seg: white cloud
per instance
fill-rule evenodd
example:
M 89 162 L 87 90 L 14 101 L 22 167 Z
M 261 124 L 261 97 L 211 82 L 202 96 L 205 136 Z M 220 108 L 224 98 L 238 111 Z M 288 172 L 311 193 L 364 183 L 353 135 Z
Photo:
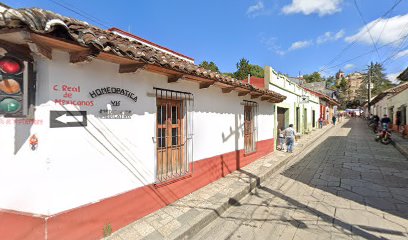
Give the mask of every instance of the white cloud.
M 403 50 L 397 53 L 393 58 L 394 59 L 396 59 L 408 56 L 408 49 L 404 49 L 406 50 Z
M 381 44 L 390 44 L 398 45 L 408 33 L 408 14 L 404 15 L 400 15 L 387 19 L 380 18 L 375 20 L 371 22 L 359 29 L 359 32 L 354 35 L 345 38 L 346 42 L 351 42 L 358 41 L 358 42 L 371 45 L 372 41 L 370 35 L 367 31 L 368 28 L 374 40 Z
M 272 37 L 268 37 L 270 38 L 265 37 L 263 33 L 261 33 L 260 36 L 260 42 L 264 45 L 265 45 L 268 50 L 274 52 L 278 55 L 282 56 L 286 54 L 286 51 L 282 50 L 280 46 L 276 43 L 277 39 L 278 38 Z
M 283 13 L 286 14 L 302 13 L 306 15 L 309 15 L 315 13 L 319 14 L 319 16 L 329 15 L 333 14 L 342 10 L 340 6 L 343 0 L 293 0 L 291 4 L 283 7 L 282 10 Z
M 397 84 L 400 82 L 397 78 L 398 77 L 400 73 L 391 73 L 387 75 L 386 74 L 386 78 L 390 80 L 392 83 Z
M 353 68 L 356 66 L 353 64 L 346 64 L 344 67 L 345 70 L 348 70 Z
M 260 35 L 259 33 L 260 41 L 263 45 L 265 45 L 268 50 L 273 52 L 278 55 L 282 56 L 286 55 L 289 51 L 293 51 L 311 46 L 313 43 L 313 41 L 301 41 L 293 42 L 289 48 L 285 50 L 281 46 L 277 44 L 277 38 L 275 37 L 269 37 L 269 38 L 264 36 L 264 33 L 261 33 Z
M 264 5 L 262 1 L 258 1 L 256 4 L 249 6 L 246 12 L 247 15 L 250 16 L 254 17 L 256 16 L 265 9 Z
M 288 50 L 289 51 L 297 50 L 303 48 L 305 48 L 311 45 L 312 45 L 312 41 L 299 41 L 292 43 L 292 44 Z
M 328 32 L 326 32 L 322 35 L 318 37 L 317 36 L 316 42 L 317 44 L 321 44 L 330 41 L 335 41 L 345 36 L 345 31 L 343 30 L 341 30 L 336 33 Z

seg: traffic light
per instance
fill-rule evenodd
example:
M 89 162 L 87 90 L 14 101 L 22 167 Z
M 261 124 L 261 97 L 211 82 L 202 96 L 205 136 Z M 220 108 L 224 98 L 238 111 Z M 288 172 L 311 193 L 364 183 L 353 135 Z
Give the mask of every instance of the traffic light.
M 30 65 L 28 62 L 13 56 L 8 55 L 0 57 L 0 115 L 4 115 L 4 117 L 24 117 L 27 115 L 28 103 L 27 93 L 25 91 L 28 85 L 28 79 L 29 73 L 28 69 Z

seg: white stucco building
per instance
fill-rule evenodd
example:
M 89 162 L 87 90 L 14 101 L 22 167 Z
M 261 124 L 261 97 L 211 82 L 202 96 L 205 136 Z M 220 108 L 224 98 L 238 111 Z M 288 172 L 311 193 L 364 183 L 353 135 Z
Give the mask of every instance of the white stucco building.
M 285 76 L 277 73 L 272 67 L 267 66 L 265 69 L 265 84 L 268 84 L 270 90 L 277 92 L 288 97 L 282 102 L 277 104 L 275 109 L 277 130 L 279 128 L 286 128 L 289 124 L 293 124 L 296 131 L 302 134 L 305 134 L 318 127 L 318 121 L 320 114 L 320 110 L 319 97 L 310 93 L 296 83 L 290 80 Z
M 12 66 L 14 60 L 25 61 L 19 91 L 14 92 L 24 99 L 20 116 L 13 116 L 15 105 L 3 100 L 14 98 L 13 94 L 0 97 L 8 113 L 0 112 L 0 159 L 1 217 L 12 223 L 7 229 L 1 228 L 0 235 L 2 239 L 17 239 L 30 230 L 30 239 L 59 239 L 63 236 L 68 239 L 101 238 L 104 225 L 109 224 L 116 230 L 188 194 L 273 151 L 274 147 L 275 115 L 273 104 L 283 101 L 286 97 L 271 90 L 258 88 L 201 68 L 188 61 L 138 42 L 133 42 L 114 33 L 92 27 L 87 24 L 37 9 L 16 10 L 1 8 L 0 28 L 8 30 L 0 33 L 1 67 Z M 6 85 L 12 81 L 4 75 L 0 81 L 0 90 L 4 92 L 13 90 Z M 309 116 L 314 108 L 300 105 Z M 310 129 L 311 118 L 307 118 L 307 129 Z

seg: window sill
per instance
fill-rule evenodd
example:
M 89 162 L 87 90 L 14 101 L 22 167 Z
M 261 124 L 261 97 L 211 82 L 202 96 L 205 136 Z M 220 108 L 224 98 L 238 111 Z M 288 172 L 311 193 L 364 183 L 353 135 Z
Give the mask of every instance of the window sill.
M 258 152 L 255 150 L 255 151 L 247 153 L 244 153 L 244 157 L 246 157 L 254 154 Z
M 158 182 L 153 184 L 155 188 L 158 188 L 166 186 L 179 181 L 192 177 L 192 173 L 189 173 L 189 174 L 182 176 L 169 180 L 165 182 Z

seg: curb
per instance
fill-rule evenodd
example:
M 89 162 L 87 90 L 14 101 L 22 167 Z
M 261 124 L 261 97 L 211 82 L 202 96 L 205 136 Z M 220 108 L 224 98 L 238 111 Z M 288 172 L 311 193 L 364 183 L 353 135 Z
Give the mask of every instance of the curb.
M 259 186 L 267 178 L 268 178 L 288 164 L 291 161 L 295 160 L 305 155 L 301 153 L 309 153 L 306 148 L 313 144 L 314 141 L 335 128 L 329 126 L 328 128 L 318 135 L 317 135 L 310 140 L 308 142 L 304 143 L 304 147 L 303 151 L 299 152 L 289 155 L 275 166 L 273 168 L 269 169 L 260 176 L 254 176 L 246 186 L 239 192 L 232 196 L 230 196 L 229 200 L 223 203 L 218 207 L 204 216 L 197 222 L 193 224 L 187 229 L 181 232 L 177 233 L 173 233 L 170 239 L 180 240 L 189 239 L 199 232 L 203 228 L 222 214 L 230 207 L 233 206 L 234 202 L 238 202 L 250 193 L 254 189 Z M 349 121 L 346 120 L 337 126 L 342 126 Z
M 408 149 L 404 148 L 402 145 L 395 141 L 392 141 L 391 144 L 408 160 Z

